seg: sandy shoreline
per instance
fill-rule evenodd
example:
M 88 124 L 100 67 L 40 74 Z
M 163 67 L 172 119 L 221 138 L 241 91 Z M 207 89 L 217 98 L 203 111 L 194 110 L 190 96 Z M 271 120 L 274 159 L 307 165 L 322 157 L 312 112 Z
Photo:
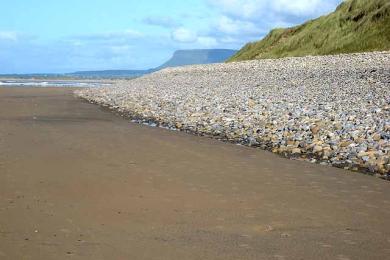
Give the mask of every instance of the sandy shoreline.
M 0 88 L 0 259 L 240 259 L 385 259 L 390 253 L 390 229 L 388 223 L 390 215 L 390 195 L 389 182 L 335 168 L 284 159 L 268 152 L 177 132 L 135 124 L 74 97 L 70 88 Z

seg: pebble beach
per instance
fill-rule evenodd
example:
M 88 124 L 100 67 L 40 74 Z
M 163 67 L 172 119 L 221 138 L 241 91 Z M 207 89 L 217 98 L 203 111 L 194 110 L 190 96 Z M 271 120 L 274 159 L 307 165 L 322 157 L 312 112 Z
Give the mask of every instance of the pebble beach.
M 79 97 L 114 110 L 134 121 L 213 137 L 223 140 L 268 150 L 286 157 L 334 166 L 350 170 L 368 173 L 385 178 L 390 178 L 390 52 L 375 52 L 343 55 L 299 57 L 261 60 L 233 63 L 189 66 L 165 69 L 130 81 L 118 80 L 111 86 L 78 90 L 74 93 Z

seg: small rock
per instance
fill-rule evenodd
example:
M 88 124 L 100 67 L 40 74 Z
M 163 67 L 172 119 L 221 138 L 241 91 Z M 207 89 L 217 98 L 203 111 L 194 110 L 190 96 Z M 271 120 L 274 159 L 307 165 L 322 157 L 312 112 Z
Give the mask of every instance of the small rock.
M 316 145 L 315 147 L 314 145 L 313 152 L 315 153 L 319 153 L 323 151 L 323 147 L 318 145 Z
M 311 128 L 311 132 L 314 134 L 312 135 L 316 135 L 320 130 L 320 127 L 318 126 L 314 126 Z
M 353 142 L 349 141 L 343 141 L 339 143 L 340 148 L 341 147 L 347 147 L 348 146 Z
M 294 154 L 301 154 L 302 152 L 300 148 L 295 148 L 293 149 L 292 149 L 291 153 Z
M 372 137 L 374 141 L 379 141 L 381 138 L 381 134 L 377 133 L 375 133 Z
M 366 152 L 362 151 L 360 152 L 359 152 L 357 156 L 360 158 L 367 156 L 369 154 Z

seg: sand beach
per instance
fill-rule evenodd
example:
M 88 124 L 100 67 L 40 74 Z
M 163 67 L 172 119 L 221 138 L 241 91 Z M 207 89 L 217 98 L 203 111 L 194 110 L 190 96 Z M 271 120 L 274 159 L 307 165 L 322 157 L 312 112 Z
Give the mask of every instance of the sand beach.
M 71 88 L 0 88 L 0 259 L 309 259 L 386 259 L 390 252 L 390 229 L 388 223 L 390 215 L 390 195 L 389 182 L 378 178 L 328 166 L 286 159 L 270 152 L 180 132 L 133 123 L 100 107 L 75 97 Z

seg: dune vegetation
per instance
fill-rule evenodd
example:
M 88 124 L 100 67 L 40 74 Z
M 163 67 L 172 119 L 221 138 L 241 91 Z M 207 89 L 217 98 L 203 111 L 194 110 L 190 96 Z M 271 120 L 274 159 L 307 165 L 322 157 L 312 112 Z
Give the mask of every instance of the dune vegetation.
M 272 30 L 267 36 L 260 41 L 246 44 L 243 48 L 227 61 L 237 61 L 268 58 L 276 58 L 294 56 L 321 55 L 390 50 L 390 0 L 346 0 L 338 6 L 334 12 L 316 19 L 308 21 L 301 25 L 289 28 L 281 28 Z

